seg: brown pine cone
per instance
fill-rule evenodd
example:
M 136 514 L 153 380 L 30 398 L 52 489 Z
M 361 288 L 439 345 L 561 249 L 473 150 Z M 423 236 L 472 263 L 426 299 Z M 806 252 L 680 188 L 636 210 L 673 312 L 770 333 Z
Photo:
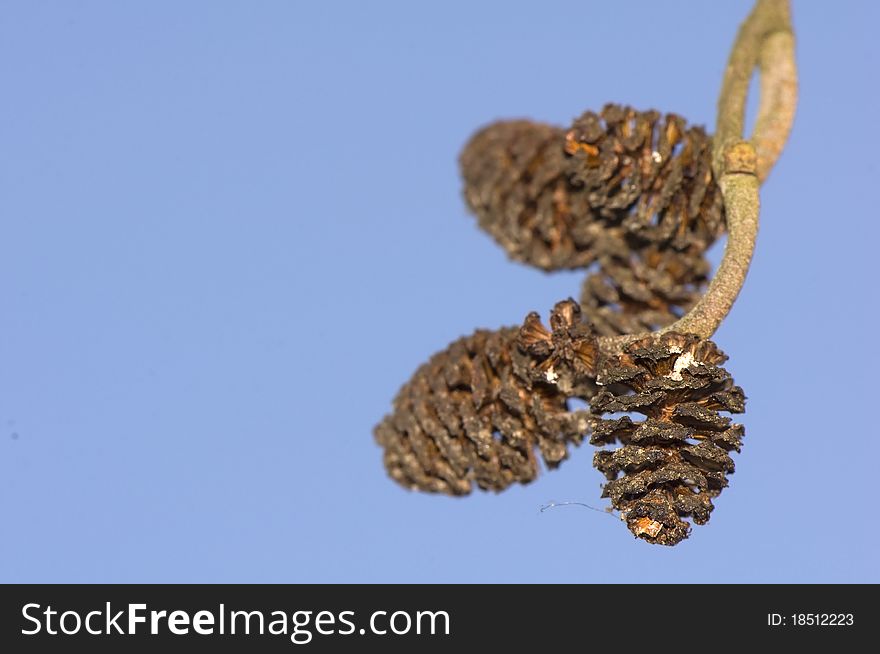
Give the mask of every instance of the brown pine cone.
M 596 258 L 592 246 L 601 228 L 590 221 L 590 208 L 583 193 L 579 193 L 569 182 L 564 147 L 564 130 L 553 126 L 522 120 L 496 122 L 476 132 L 459 157 L 465 183 L 464 196 L 467 204 L 477 217 L 481 228 L 488 232 L 507 252 L 511 258 L 548 270 L 584 267 Z
M 687 312 L 698 300 L 708 283 L 710 266 L 706 258 L 694 249 L 684 252 L 651 244 L 639 249 L 634 245 L 628 247 L 625 239 L 618 238 L 605 247 L 596 271 L 588 275 L 583 284 L 580 302 L 599 335 L 608 336 L 656 331 L 671 324 Z
M 570 130 L 523 120 L 497 122 L 481 129 L 469 140 L 460 157 L 466 203 L 478 217 L 479 223 L 513 258 L 547 270 L 588 266 L 602 253 L 602 232 L 610 227 L 620 226 L 628 237 L 635 237 L 639 246 L 651 243 L 681 250 L 708 247 L 724 228 L 722 200 L 711 173 L 711 140 L 700 127 L 687 128 L 683 119 L 670 113 L 661 121 L 657 111 L 640 112 L 609 103 L 599 115 L 589 111 L 576 120 Z
M 609 104 L 599 113 L 587 112 L 575 121 L 565 137 L 565 150 L 570 155 L 567 168 L 573 183 L 580 186 L 594 212 L 609 223 L 622 225 L 626 232 L 647 242 L 682 250 L 694 247 L 703 252 L 724 230 L 722 197 L 712 175 L 711 160 L 711 139 L 701 127 L 687 127 L 683 118 L 669 113 L 661 120 L 657 111 L 638 112 L 632 108 Z
M 556 304 L 550 316 L 551 331 L 544 328 L 535 312 L 529 315 L 521 328 L 505 328 L 495 331 L 480 330 L 455 342 L 420 367 L 394 400 L 394 411 L 375 428 L 375 437 L 384 450 L 384 464 L 391 478 L 410 489 L 458 495 L 470 494 L 474 484 L 483 489 L 499 491 L 516 482 L 528 483 L 538 474 L 537 448 L 546 464 L 554 468 L 568 456 L 568 444 L 578 445 L 589 431 L 591 417 L 588 411 L 568 411 L 566 399 L 570 397 L 590 398 L 596 389 L 594 382 L 597 343 L 591 328 L 583 322 L 579 305 L 571 299 Z
M 596 420 L 590 442 L 595 445 L 622 444 L 618 449 L 598 451 L 594 457 L 594 464 L 609 480 L 603 487 L 603 497 L 608 497 L 635 536 L 656 544 L 673 545 L 688 537 L 691 525 L 683 518 L 689 518 L 698 525 L 706 523 L 713 508 L 712 501 L 728 483 L 727 475 L 735 470 L 729 452 L 740 451 L 744 429 L 719 412 L 740 413 L 744 411 L 744 394 L 721 365 L 727 358 L 713 343 L 691 335 L 667 333 L 660 336 L 650 336 L 631 343 L 621 355 L 603 360 L 596 382 L 604 388 L 591 401 L 591 410 L 595 415 L 635 412 L 647 416 L 644 421 L 634 421 L 629 417 Z

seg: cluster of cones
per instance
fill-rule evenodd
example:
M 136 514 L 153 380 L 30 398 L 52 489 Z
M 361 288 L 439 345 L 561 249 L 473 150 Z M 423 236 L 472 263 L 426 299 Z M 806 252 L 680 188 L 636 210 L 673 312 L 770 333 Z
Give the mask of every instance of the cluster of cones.
M 460 156 L 466 201 L 480 224 L 514 259 L 547 270 L 588 268 L 580 301 L 557 302 L 545 327 L 536 313 L 529 314 L 521 326 L 477 331 L 431 357 L 400 390 L 392 411 L 374 430 L 390 477 L 407 488 L 456 495 L 467 495 L 474 487 L 495 491 L 536 478 L 541 459 L 549 469 L 559 465 L 586 437 L 599 448 L 593 463 L 607 478 L 603 492 L 634 535 L 652 543 L 672 545 L 687 537 L 692 523 L 703 525 L 734 467 L 729 452 L 739 450 L 744 430 L 721 413 L 742 413 L 745 396 L 721 365 L 726 358 L 712 342 L 673 332 L 644 336 L 615 352 L 601 352 L 597 337 L 653 332 L 671 324 L 696 302 L 707 284 L 709 266 L 704 253 L 724 230 L 723 202 L 711 170 L 711 140 L 700 127 L 688 127 L 681 117 L 608 104 L 600 113 L 586 112 L 567 130 L 528 121 L 500 121 L 478 131 Z M 590 409 L 569 410 L 573 397 L 590 402 Z
M 706 286 L 709 267 L 704 254 L 724 230 L 723 202 L 711 169 L 711 139 L 701 127 L 688 127 L 682 117 L 609 104 L 599 113 L 585 112 L 568 130 L 525 120 L 495 122 L 476 133 L 460 156 L 465 200 L 483 228 L 516 260 L 547 270 L 591 268 L 582 288 L 581 301 L 601 335 L 648 332 L 671 324 L 694 304 Z

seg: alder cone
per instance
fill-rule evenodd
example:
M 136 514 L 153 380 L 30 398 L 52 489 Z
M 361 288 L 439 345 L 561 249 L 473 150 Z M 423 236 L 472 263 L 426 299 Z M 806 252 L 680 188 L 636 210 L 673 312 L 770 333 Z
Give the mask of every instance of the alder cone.
M 711 265 L 701 253 L 692 250 L 684 252 L 651 244 L 640 249 L 627 246 L 625 239 L 621 238 L 608 244 L 600 258 L 598 268 L 589 274 L 583 283 L 580 302 L 599 335 L 606 336 L 652 332 L 668 326 L 680 318 L 696 304 L 708 283 Z
M 557 304 L 550 315 L 550 331 L 542 325 L 536 313 L 529 314 L 522 327 L 480 331 L 456 341 L 421 366 L 394 399 L 394 411 L 375 428 L 376 441 L 384 448 L 384 463 L 390 477 L 408 489 L 465 496 L 475 487 L 499 492 L 514 483 L 528 483 L 538 475 L 538 453 L 548 467 L 555 467 L 568 456 L 568 445 L 579 445 L 589 430 L 592 418 L 588 411 L 568 411 L 568 397 L 590 398 L 595 392 L 596 338 L 590 327 L 583 321 L 579 305 L 571 299 Z
M 586 193 L 593 211 L 609 224 L 620 224 L 626 232 L 647 242 L 683 250 L 695 247 L 704 251 L 724 230 L 723 199 L 712 173 L 711 140 L 702 127 L 688 126 L 681 116 L 650 111 L 640 112 L 630 108 L 608 103 L 599 114 L 589 111 L 577 119 L 565 136 L 565 150 L 570 156 L 567 167 L 573 183 Z
M 499 121 L 480 129 L 466 145 L 460 157 L 465 199 L 483 229 L 490 233 L 512 258 L 548 270 L 584 267 L 594 262 L 603 251 L 603 232 L 610 227 L 620 227 L 628 245 L 640 249 L 649 243 L 681 250 L 705 250 L 724 229 L 722 197 L 711 173 L 711 140 L 701 127 L 688 127 L 683 119 L 671 113 L 662 117 L 657 111 L 639 112 L 631 108 L 608 104 L 600 113 L 586 112 L 568 130 L 527 120 Z
M 478 218 L 479 225 L 503 247 L 511 258 L 548 270 L 584 267 L 595 259 L 593 244 L 599 234 L 599 226 L 592 223 L 586 196 L 570 183 L 564 146 L 564 130 L 550 125 L 523 120 L 496 122 L 478 131 L 467 144 L 460 157 L 466 203 Z
M 691 528 L 686 518 L 699 525 L 706 523 L 713 508 L 712 500 L 728 485 L 727 475 L 735 471 L 730 451 L 740 451 L 744 428 L 720 413 L 743 413 L 745 399 L 742 389 L 734 384 L 730 375 L 721 365 L 727 358 L 713 343 L 693 335 L 667 333 L 660 336 L 649 336 L 629 344 L 622 354 L 603 360 L 596 382 L 604 388 L 591 401 L 591 411 L 597 415 L 634 412 L 645 415 L 645 420 L 635 421 L 626 416 L 615 419 L 597 419 L 590 443 L 601 446 L 619 443 L 618 449 L 598 451 L 594 457 L 594 465 L 608 478 L 603 490 L 635 536 L 655 544 L 674 545 L 687 537 Z

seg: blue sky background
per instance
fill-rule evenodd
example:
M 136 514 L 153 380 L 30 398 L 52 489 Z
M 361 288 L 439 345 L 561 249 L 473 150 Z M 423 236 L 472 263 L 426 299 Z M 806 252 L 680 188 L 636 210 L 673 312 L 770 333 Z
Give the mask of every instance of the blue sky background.
M 711 128 L 723 64 L 750 2 L 272 2 L 151 2 L 0 2 L 0 581 L 57 582 L 878 582 L 876 323 L 878 221 L 873 199 L 878 171 L 877 3 L 794 3 L 802 97 L 790 145 L 762 192 L 762 225 L 756 257 L 743 294 L 714 340 L 731 356 L 728 366 L 748 394 L 746 447 L 709 523 L 675 549 L 636 542 L 617 519 L 576 507 L 538 511 L 549 500 L 577 500 L 603 506 L 589 446 L 530 486 L 460 500 L 405 492 L 386 478 L 371 432 L 400 386 L 427 356 L 472 329 L 512 324 L 578 291 L 581 274 L 545 274 L 511 262 L 464 210 L 455 158 L 474 129 L 496 118 L 524 116 L 562 124 L 608 100 L 677 113 Z

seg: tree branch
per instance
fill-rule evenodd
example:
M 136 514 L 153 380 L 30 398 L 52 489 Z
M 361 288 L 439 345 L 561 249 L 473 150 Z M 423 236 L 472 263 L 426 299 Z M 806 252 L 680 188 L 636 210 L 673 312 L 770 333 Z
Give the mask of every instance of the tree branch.
M 790 132 L 797 101 L 797 77 L 788 0 L 757 0 L 753 11 L 740 28 L 729 58 L 719 96 L 716 129 L 713 139 L 713 170 L 723 196 L 728 233 L 723 259 L 705 294 L 686 316 L 659 332 L 675 331 L 695 334 L 706 340 L 712 336 L 731 308 L 744 282 L 753 254 L 758 226 L 759 204 L 759 186 L 777 160 Z M 743 141 L 746 99 L 752 75 L 759 64 L 761 68 L 761 93 L 758 117 L 751 141 Z M 645 334 L 601 338 L 599 343 L 603 351 L 612 352 Z

